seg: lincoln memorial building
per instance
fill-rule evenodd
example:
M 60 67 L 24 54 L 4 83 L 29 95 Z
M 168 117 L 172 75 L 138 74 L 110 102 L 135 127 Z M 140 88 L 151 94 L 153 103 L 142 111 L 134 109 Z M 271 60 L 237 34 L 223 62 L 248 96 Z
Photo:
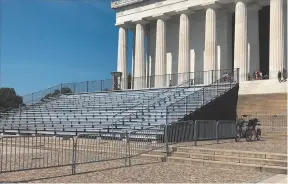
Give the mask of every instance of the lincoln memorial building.
M 239 77 L 240 83 L 249 80 L 253 73 L 261 71 L 263 75 L 269 76 L 269 80 L 276 80 L 278 72 L 287 67 L 287 0 L 112 0 L 111 6 L 116 12 L 116 25 L 119 29 L 117 72 L 122 72 L 121 88 L 125 90 L 128 86 L 128 59 L 132 61 L 132 89 L 175 86 L 180 84 L 187 80 L 195 79 L 195 83 L 209 83 L 211 72 L 204 71 L 215 71 L 214 74 L 220 78 L 226 70 L 228 73 L 239 67 Z M 133 43 L 128 45 L 128 32 L 133 33 Z M 132 49 L 133 54 L 128 56 L 128 48 Z

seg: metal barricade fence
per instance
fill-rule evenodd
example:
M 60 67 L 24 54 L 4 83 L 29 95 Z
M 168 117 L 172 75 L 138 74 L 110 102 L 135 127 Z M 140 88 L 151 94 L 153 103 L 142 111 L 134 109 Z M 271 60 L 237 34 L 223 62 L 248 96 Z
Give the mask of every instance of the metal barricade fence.
M 287 126 L 287 114 L 270 114 L 272 115 L 266 114 L 257 114 L 255 115 L 242 115 L 245 116 L 240 118 L 242 118 L 246 121 L 250 120 L 248 119 L 257 118 L 260 122 L 261 126 L 264 126 L 274 128 L 286 128 Z
M 237 133 L 236 129 L 237 129 L 235 120 L 218 120 L 216 124 L 216 137 L 217 143 L 219 143 L 219 139 L 235 138 L 233 137 L 235 137 Z
M 76 164 L 82 164 L 94 162 L 112 160 L 116 159 L 125 158 L 126 137 L 127 137 L 126 133 L 98 133 L 96 134 L 79 134 L 76 139 L 76 146 L 77 144 L 76 150 L 77 154 L 76 155 Z
M 58 137 L 45 135 L 27 136 L 8 136 L 0 137 L 0 174 L 10 172 L 30 170 L 41 169 L 56 167 L 71 166 L 72 174 L 76 174 L 76 169 L 77 165 L 84 164 L 116 160 L 125 160 L 123 165 L 127 166 L 127 165 L 131 166 L 131 158 L 136 157 L 144 153 L 160 148 L 164 146 L 163 130 L 163 126 L 155 126 L 144 130 L 108 133 L 101 133 L 80 134 L 76 137 L 70 136 Z
M 221 121 L 201 120 L 199 121 L 185 121 L 174 123 L 168 125 L 150 126 L 142 130 L 137 130 L 133 131 L 131 126 L 126 132 L 104 132 L 80 134 L 77 137 L 69 136 L 58 137 L 46 135 L 26 136 L 8 136 L 0 137 L 0 173 L 50 168 L 55 167 L 71 166 L 72 174 L 76 174 L 76 169 L 77 165 L 84 164 L 116 160 L 123 160 L 123 166 L 131 165 L 131 158 L 139 158 L 140 155 L 150 152 L 154 150 L 164 148 L 164 152 L 169 156 L 169 150 L 168 146 L 177 143 L 194 140 L 196 146 L 198 140 L 216 139 L 223 138 L 235 138 L 233 128 L 234 121 Z
M 63 137 L 43 136 L 9 136 L 5 137 L 0 137 L 0 173 L 18 171 L 37 169 L 47 168 L 54 167 L 67 166 L 72 165 L 72 157 L 74 141 L 73 137 L 68 137 L 68 139 Z
M 196 122 L 195 120 L 194 131 L 194 145 L 197 146 L 197 141 L 202 140 L 217 140 L 217 143 L 219 143 L 219 139 L 222 139 L 235 138 L 236 134 L 236 122 L 233 120 L 218 120 L 220 121 L 212 120 L 197 120 Z
M 162 126 L 155 126 L 147 127 L 146 129 L 133 131 L 128 134 L 129 135 L 128 139 L 129 145 L 129 155 L 130 157 L 134 157 L 144 153 L 146 153 L 153 150 L 161 148 L 165 146 L 166 138 L 165 140 L 164 133 L 165 127 L 164 125 Z

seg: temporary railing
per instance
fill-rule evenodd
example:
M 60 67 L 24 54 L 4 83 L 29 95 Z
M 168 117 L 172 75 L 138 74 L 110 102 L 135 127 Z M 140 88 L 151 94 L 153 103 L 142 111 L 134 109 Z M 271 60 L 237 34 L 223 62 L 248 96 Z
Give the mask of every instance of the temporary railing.
M 145 108 L 147 104 L 149 107 L 150 102 L 156 99 L 162 95 L 166 93 L 173 91 L 171 90 L 176 90 L 182 87 L 183 87 L 187 87 L 185 88 L 190 87 L 191 81 L 192 80 L 187 80 L 189 81 L 185 81 L 179 85 L 174 88 L 169 88 L 161 92 L 157 93 L 157 95 L 155 95 L 148 99 L 146 99 L 139 103 L 127 109 L 125 109 L 118 113 L 113 116 L 115 117 L 120 114 L 122 114 L 122 113 L 140 106 L 140 107 Z M 181 91 L 176 91 L 175 93 L 180 93 L 185 89 L 183 88 L 182 89 Z M 168 95 L 171 96 L 175 95 L 174 92 L 173 94 Z M 136 110 L 140 112 L 140 111 L 144 109 L 139 109 L 141 110 Z M 127 117 L 131 115 L 134 115 L 132 114 L 125 116 Z M 119 122 L 119 120 L 115 121 L 118 122 Z M 163 98 L 167 98 L 166 96 Z M 152 103 L 155 104 L 155 103 L 156 102 Z M 112 125 L 114 124 L 113 122 Z
M 72 160 L 74 140 L 72 137 L 67 140 L 61 137 L 46 136 L 40 136 L 14 136 L 0 137 L 0 173 L 18 171 L 38 169 L 53 167 L 68 166 L 72 164 Z
M 108 126 L 112 126 L 112 132 L 113 130 L 115 125 L 120 122 L 123 121 L 129 117 L 132 118 L 130 117 L 138 114 L 136 113 L 143 113 L 144 110 L 148 110 L 149 112 L 149 109 L 154 107 L 156 104 L 161 102 L 165 100 L 166 99 L 181 93 L 184 92 L 184 89 L 190 87 L 191 81 L 189 80 L 184 82 L 175 88 L 171 89 L 168 89 L 163 92 L 162 91 L 162 95 L 165 93 L 172 91 L 170 90 L 174 90 L 176 91 L 172 93 L 167 96 L 164 96 L 159 99 L 156 97 L 160 97 L 160 95 L 158 96 L 156 96 L 147 101 L 140 103 L 131 108 L 133 111 L 134 112 L 129 112 L 130 114 L 125 116 L 122 118 L 118 119 L 115 121 L 113 121 L 111 125 Z M 140 107 L 140 109 L 133 109 L 136 107 Z M 181 88 L 179 91 L 175 90 L 179 88 Z M 121 112 L 122 113 L 125 111 Z M 114 118 L 116 117 L 115 115 Z
M 126 116 L 113 122 L 111 125 L 112 127 L 119 122 L 125 120 L 125 118 L 133 116 L 140 112 L 143 112 L 144 110 L 148 110 L 152 107 L 155 106 L 156 103 L 159 103 L 165 100 L 178 94 L 181 94 L 187 88 L 195 87 L 195 78 L 191 79 L 192 76 L 195 77 L 199 76 L 199 74 L 205 76 L 210 82 L 224 80 L 222 78 L 219 80 L 220 76 L 229 70 L 211 70 L 213 71 L 201 72 L 178 74 L 178 77 L 185 78 L 190 78 L 189 80 L 185 81 L 179 85 L 171 89 L 164 90 L 162 94 L 166 93 L 172 90 L 175 90 L 175 93 L 173 93 L 160 99 L 155 98 L 158 96 L 152 98 L 152 99 L 142 103 L 140 103 L 131 108 L 132 109 L 136 107 L 140 107 L 140 109 L 138 109 Z M 176 89 L 181 88 L 180 92 L 176 90 Z M 155 99 L 158 101 L 153 101 L 153 99 Z M 226 76 L 225 79 L 227 78 Z M 127 111 L 122 111 L 125 112 Z M 123 112 L 119 113 L 120 114 Z
M 144 105 L 146 101 L 147 102 L 148 102 L 157 98 L 158 97 L 160 97 L 160 95 L 164 95 L 163 94 L 175 89 L 175 88 L 168 88 L 168 89 L 163 91 L 157 92 L 157 94 L 152 96 L 152 97 L 145 99 L 143 97 L 142 102 L 139 103 L 134 105 L 134 106 L 124 109 L 121 111 L 113 115 L 113 117 L 116 117 L 118 115 L 124 113 L 122 112 L 127 112 L 127 111 L 132 109 L 138 106 Z M 176 87 L 176 89 L 182 86 L 186 83 L 190 82 L 190 79 L 188 82 L 184 82 L 181 84 L 177 86 Z M 139 96 L 135 97 L 138 98 L 139 98 Z
M 256 114 L 254 115 L 243 115 L 246 117 L 241 117 L 246 121 L 250 120 L 248 119 L 257 118 L 260 122 L 261 126 L 269 127 L 274 128 L 286 128 L 287 126 L 287 114 Z
M 221 121 L 217 121 L 216 126 L 216 136 L 217 144 L 219 144 L 219 139 L 221 139 L 234 138 L 236 135 L 236 122 L 233 120 L 219 120 Z
M 83 93 L 99 92 L 102 91 L 106 92 L 112 90 L 113 83 L 112 79 L 108 79 L 104 80 L 98 80 L 81 82 L 69 83 L 62 83 L 52 87 L 22 96 L 24 104 L 33 104 L 38 102 L 46 96 L 52 94 L 57 90 L 59 94 L 64 93 L 70 93 L 74 94 Z M 219 71 L 214 70 L 210 71 L 201 71 L 197 72 L 181 73 L 162 75 L 147 76 L 143 77 L 125 78 L 121 79 L 122 82 L 128 82 L 128 89 L 131 89 L 133 83 L 141 80 L 150 81 L 145 85 L 149 88 L 155 87 L 155 81 L 162 78 L 166 80 L 167 87 L 172 86 L 177 86 L 179 78 L 183 77 L 184 78 L 189 78 L 194 79 L 194 84 L 203 84 L 204 80 L 204 77 L 212 78 L 217 75 L 223 75 L 224 71 L 229 72 L 229 70 L 223 70 Z M 129 85 L 130 82 L 130 87 Z
M 228 90 L 234 87 L 238 82 L 238 69 L 236 69 L 236 70 L 229 74 L 229 76 L 226 76 L 219 79 L 215 78 L 212 83 L 191 94 L 186 96 L 179 100 L 173 103 L 166 107 L 166 124 L 168 124 L 174 121 L 177 121 L 189 114 L 200 108 L 207 103 L 216 98 L 220 95 L 224 93 Z
M 219 139 L 223 139 L 234 138 L 236 137 L 236 125 L 235 120 L 218 120 L 220 121 L 212 120 L 196 120 L 194 126 L 194 145 L 197 146 L 197 141 L 202 140 L 215 140 L 216 138 L 217 144 L 219 143 Z
M 79 165 L 98 162 L 114 161 L 123 166 L 131 166 L 131 159 L 136 158 L 141 158 L 141 155 L 157 149 L 166 148 L 164 151 L 169 157 L 169 151 L 168 146 L 177 143 L 185 141 L 197 141 L 201 138 L 210 139 L 229 138 L 234 138 L 233 128 L 235 128 L 235 121 L 206 121 L 210 126 L 205 125 L 204 121 L 187 121 L 182 123 L 178 122 L 172 126 L 168 125 L 152 126 L 143 130 L 129 131 L 121 133 L 113 133 L 102 132 L 87 134 L 79 134 L 77 137 L 69 136 L 58 137 L 46 135 L 26 136 L 8 136 L 0 137 L 0 173 L 50 168 L 56 167 L 71 166 L 71 170 L 72 174 L 76 174 L 77 166 Z M 124 162 L 118 162 L 122 160 Z

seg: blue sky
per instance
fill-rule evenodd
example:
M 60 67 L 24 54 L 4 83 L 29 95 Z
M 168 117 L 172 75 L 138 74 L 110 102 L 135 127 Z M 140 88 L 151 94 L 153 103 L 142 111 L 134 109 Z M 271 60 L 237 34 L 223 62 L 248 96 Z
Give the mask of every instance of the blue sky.
M 1 87 L 13 87 L 21 95 L 44 89 L 62 83 L 106 79 L 110 78 L 110 72 L 116 70 L 117 62 L 117 52 L 118 30 L 115 26 L 115 13 L 110 7 L 110 0 L 0 0 L 1 12 L 0 44 L 1 70 L 0 77 Z M 128 39 L 131 40 L 131 35 Z

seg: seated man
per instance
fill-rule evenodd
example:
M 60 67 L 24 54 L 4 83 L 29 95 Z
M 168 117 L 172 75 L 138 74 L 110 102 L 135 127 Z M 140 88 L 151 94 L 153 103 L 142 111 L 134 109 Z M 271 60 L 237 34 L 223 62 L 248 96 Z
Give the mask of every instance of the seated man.
M 277 77 L 278 77 L 278 81 L 281 82 L 281 80 L 282 76 L 281 71 L 279 71 Z
M 249 127 L 254 126 L 256 126 L 259 121 L 258 118 L 253 118 L 255 119 L 250 119 L 248 123 L 248 125 Z
M 282 73 L 283 77 L 283 78 L 284 83 L 287 79 L 287 72 L 283 67 L 283 75 Z

